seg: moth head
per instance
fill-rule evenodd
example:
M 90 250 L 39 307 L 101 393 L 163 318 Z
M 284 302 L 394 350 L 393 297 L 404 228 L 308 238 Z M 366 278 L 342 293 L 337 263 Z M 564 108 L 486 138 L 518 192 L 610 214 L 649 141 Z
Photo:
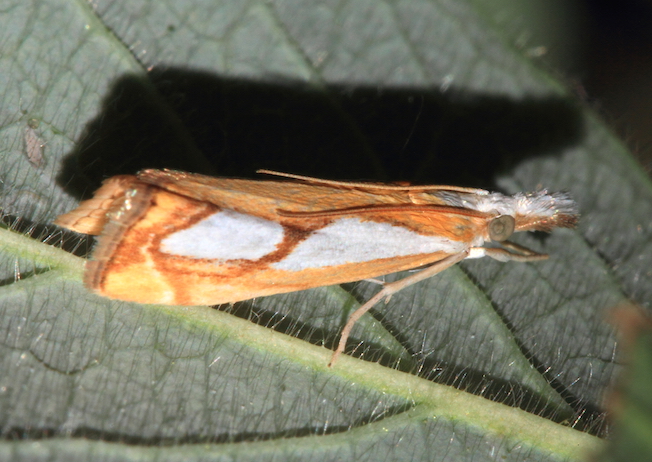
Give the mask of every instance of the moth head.
M 500 242 L 508 238 L 513 232 L 524 231 L 543 231 L 548 232 L 557 227 L 571 228 L 575 226 L 579 217 L 577 206 L 568 193 L 562 192 L 549 193 L 545 190 L 526 193 L 517 193 L 511 196 L 498 193 L 491 193 L 479 190 L 477 194 L 462 193 L 451 191 L 438 191 L 433 193 L 447 205 L 475 210 L 494 215 L 488 226 L 488 234 L 492 240 Z

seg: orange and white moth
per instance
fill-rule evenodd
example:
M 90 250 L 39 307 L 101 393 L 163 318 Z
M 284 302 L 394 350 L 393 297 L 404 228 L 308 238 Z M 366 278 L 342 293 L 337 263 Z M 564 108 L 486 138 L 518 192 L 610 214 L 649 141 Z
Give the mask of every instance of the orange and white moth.
M 87 262 L 84 281 L 89 290 L 109 298 L 153 304 L 192 305 L 213 305 L 321 286 L 350 282 L 424 266 L 422 270 L 384 287 L 350 316 L 331 361 L 332 365 L 344 349 L 349 334 L 356 321 L 375 304 L 403 288 L 431 276 L 464 259 L 488 256 L 501 261 L 529 261 L 543 259 L 547 256 L 506 241 L 516 231 L 550 231 L 556 227 L 573 227 L 578 219 L 576 203 L 565 193 L 532 192 L 509 196 L 478 189 L 444 186 L 400 186 L 372 183 L 340 182 L 264 171 L 290 180 L 264 181 L 210 177 L 197 174 L 163 170 L 143 170 L 139 174 L 110 177 L 95 194 L 72 211 L 57 218 L 55 223 L 77 232 L 100 236 L 91 260 Z M 482 247 L 488 240 L 497 243 L 495 247 Z

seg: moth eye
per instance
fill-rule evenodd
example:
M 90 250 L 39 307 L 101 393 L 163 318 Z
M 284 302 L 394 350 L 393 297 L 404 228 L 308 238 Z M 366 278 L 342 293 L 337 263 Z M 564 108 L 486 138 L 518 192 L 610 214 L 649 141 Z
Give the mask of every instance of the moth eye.
M 496 218 L 492 220 L 489 224 L 489 236 L 492 241 L 496 241 L 500 242 L 505 240 L 509 238 L 513 233 L 515 228 L 515 219 L 511 216 L 507 215 L 503 215 Z

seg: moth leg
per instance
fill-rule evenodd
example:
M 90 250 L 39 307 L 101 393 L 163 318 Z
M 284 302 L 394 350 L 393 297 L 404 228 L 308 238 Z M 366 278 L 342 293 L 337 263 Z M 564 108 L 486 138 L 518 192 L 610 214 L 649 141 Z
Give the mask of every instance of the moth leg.
M 385 285 L 385 282 L 381 280 L 374 278 L 366 278 L 368 279 L 364 279 L 364 281 L 372 283 L 379 285 Z
M 344 351 L 348 338 L 353 327 L 358 320 L 375 305 L 379 302 L 384 299 L 388 300 L 392 295 L 409 286 L 431 277 L 457 263 L 467 257 L 469 251 L 465 251 L 450 256 L 431 265 L 421 271 L 394 282 L 384 284 L 383 288 L 375 295 L 350 315 L 342 331 L 338 345 L 332 356 L 328 366 L 332 367 L 336 362 L 339 357 Z

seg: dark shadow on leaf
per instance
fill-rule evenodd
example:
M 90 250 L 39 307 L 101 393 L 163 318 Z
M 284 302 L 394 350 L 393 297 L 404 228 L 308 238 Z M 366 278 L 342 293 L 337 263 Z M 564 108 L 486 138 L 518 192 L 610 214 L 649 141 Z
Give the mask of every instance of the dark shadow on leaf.
M 75 150 L 68 157 L 57 181 L 70 192 L 86 198 L 107 177 L 117 174 L 131 174 L 143 168 L 170 168 L 224 176 L 253 176 L 256 169 L 265 168 L 335 179 L 369 179 L 491 187 L 496 173 L 507 170 L 516 162 L 526 157 L 554 154 L 579 142 L 583 135 L 583 123 L 578 110 L 570 100 L 553 96 L 516 100 L 503 96 L 478 95 L 453 89 L 443 92 L 435 89 L 358 87 L 332 85 L 323 89 L 301 82 L 266 83 L 226 78 L 199 71 L 171 68 L 151 71 L 146 78 L 128 75 L 117 81 L 105 98 L 101 112 L 87 127 Z

